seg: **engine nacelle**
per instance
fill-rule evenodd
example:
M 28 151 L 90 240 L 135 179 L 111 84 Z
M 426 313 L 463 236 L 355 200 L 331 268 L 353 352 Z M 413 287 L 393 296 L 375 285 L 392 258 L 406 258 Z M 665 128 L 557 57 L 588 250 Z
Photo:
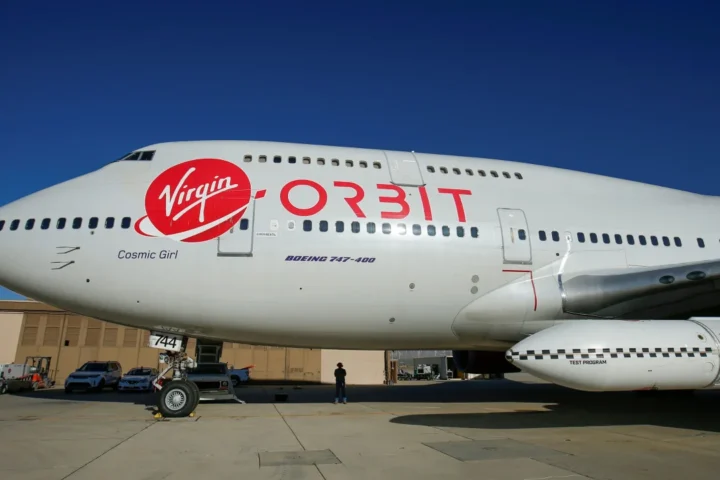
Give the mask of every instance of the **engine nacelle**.
M 456 367 L 460 372 L 472 374 L 502 374 L 506 373 L 519 372 L 520 369 L 507 361 L 503 352 L 462 350 L 458 351 L 453 350 L 453 359 Z
M 704 388 L 720 383 L 720 319 L 691 319 L 687 320 L 654 320 L 636 321 L 614 320 L 585 320 L 569 321 L 535 333 L 506 352 L 506 358 L 524 371 L 543 379 L 570 388 L 587 391 L 679 390 Z

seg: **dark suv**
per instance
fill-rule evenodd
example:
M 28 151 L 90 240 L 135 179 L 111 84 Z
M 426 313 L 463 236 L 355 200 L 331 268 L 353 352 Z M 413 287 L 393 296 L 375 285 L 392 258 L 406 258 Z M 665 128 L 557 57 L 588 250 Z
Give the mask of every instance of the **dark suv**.
M 73 390 L 94 390 L 101 391 L 106 387 L 111 387 L 115 390 L 117 390 L 122 374 L 122 368 L 119 362 L 113 361 L 92 361 L 86 363 L 69 375 L 65 382 L 65 392 L 69 393 Z

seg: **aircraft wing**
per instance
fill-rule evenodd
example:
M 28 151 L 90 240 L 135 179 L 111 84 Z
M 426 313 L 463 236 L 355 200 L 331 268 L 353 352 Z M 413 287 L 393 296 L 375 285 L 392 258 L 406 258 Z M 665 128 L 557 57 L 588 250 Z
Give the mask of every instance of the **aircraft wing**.
M 688 318 L 692 316 L 720 316 L 720 260 L 637 268 L 612 270 L 579 275 L 566 279 L 561 276 L 559 280 L 564 313 L 599 318 L 622 319 L 655 319 Z

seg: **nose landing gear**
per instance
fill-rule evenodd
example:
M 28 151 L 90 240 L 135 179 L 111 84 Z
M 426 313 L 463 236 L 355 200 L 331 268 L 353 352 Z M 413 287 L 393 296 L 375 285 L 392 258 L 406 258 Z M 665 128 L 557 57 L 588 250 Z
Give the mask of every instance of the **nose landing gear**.
M 168 351 L 160 355 L 161 361 L 167 364 L 166 368 L 161 372 L 153 383 L 158 391 L 156 403 L 158 412 L 155 417 L 177 418 L 193 416 L 200 399 L 200 391 L 195 383 L 187 379 L 187 370 L 195 366 L 194 360 L 186 355 L 185 349 L 189 338 L 184 336 L 177 351 Z M 175 347 L 176 343 L 168 341 L 167 338 L 173 335 L 153 334 L 153 337 L 160 336 L 166 337 L 164 341 L 154 342 L 157 345 L 161 344 Z M 165 379 L 164 375 L 172 369 L 172 379 Z M 154 346 L 152 336 L 150 346 Z

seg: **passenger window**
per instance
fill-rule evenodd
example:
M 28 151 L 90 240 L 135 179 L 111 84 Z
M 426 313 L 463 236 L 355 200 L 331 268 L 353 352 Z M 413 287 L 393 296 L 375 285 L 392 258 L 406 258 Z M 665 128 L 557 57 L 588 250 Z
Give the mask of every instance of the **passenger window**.
M 668 237 L 664 236 L 662 237 L 663 243 L 664 245 L 669 247 L 671 244 L 670 239 Z
M 471 169 L 466 169 L 466 174 L 470 176 L 473 176 L 474 175 L 474 171 Z
M 267 161 L 267 157 L 264 155 L 260 155 L 259 158 L 259 163 L 266 163 Z
M 458 168 L 453 168 L 453 172 L 458 175 L 462 174 L 461 173 L 460 169 Z
M 432 166 L 427 166 L 427 171 L 431 173 L 434 173 L 435 172 L 435 168 Z
M 582 232 L 578 232 L 577 235 L 578 241 L 581 243 L 585 243 L 586 239 L 585 234 Z
M 292 156 L 288 157 L 288 163 L 293 164 L 297 163 L 296 162 L 296 158 L 295 156 Z
M 703 239 L 701 238 L 697 238 L 697 242 L 699 247 L 701 248 L 705 248 L 705 243 Z M 0 229 L 2 228 L 0 224 Z M 2 223 L 1 221 L 0 223 Z
M 59 218 L 56 225 L 57 229 L 64 229 L 66 225 L 66 219 L 64 218 Z
M 327 232 L 328 230 L 328 222 L 324 220 L 319 222 L 319 230 L 322 232 Z
M 252 160 L 252 156 L 250 155 L 245 155 L 244 158 L 244 162 L 247 163 L 251 162 Z
M 516 172 L 515 175 L 516 178 L 522 180 L 523 178 L 522 174 Z
M 512 178 L 511 177 L 510 173 L 508 172 L 503 172 L 503 176 L 508 179 Z
M 498 177 L 498 173 L 496 171 L 492 171 L 490 172 L 492 176 L 496 178 Z
M 72 224 L 72 228 L 75 229 L 80 229 L 82 226 L 82 218 L 80 217 L 75 217 Z
M 391 232 L 391 225 L 388 223 L 383 223 L 382 228 L 383 233 L 386 234 L 390 234 Z
M 360 161 L 359 164 L 360 167 L 363 168 L 367 168 L 367 162 L 365 161 Z
M 310 220 L 304 220 L 303 223 L 303 230 L 307 232 L 310 232 L 312 229 L 312 221 Z
M 17 230 L 19 226 L 20 222 L 20 220 L 18 219 L 14 219 L 16 220 L 13 220 L 10 226 L 10 230 L 13 231 Z
M 547 236 L 545 231 L 541 230 L 540 232 L 539 230 L 539 238 L 541 241 L 545 241 L 547 240 Z
M 344 232 L 344 222 L 342 221 L 336 221 L 335 227 L 336 225 L 336 232 L 340 233 Z
M 353 167 L 353 161 L 351 160 L 346 160 L 345 162 L 345 166 L 348 167 Z
M 634 245 L 635 243 L 634 236 L 632 235 L 627 235 L 627 243 L 631 245 Z
M 339 159 L 332 159 L 331 162 L 332 165 L 335 166 L 339 166 Z
M 464 237 L 465 234 L 464 227 L 460 226 L 459 225 L 456 229 L 457 236 L 461 238 Z
M 427 228 L 428 236 L 435 236 L 436 234 L 436 229 L 434 225 L 428 225 Z
M 245 218 L 240 220 L 240 230 L 248 230 L 249 226 L 249 220 Z
M 448 173 L 448 171 L 446 167 L 440 167 L 440 169 L 441 173 L 446 174 Z
M 122 221 L 121 222 L 121 226 L 123 229 L 127 229 L 130 228 L 131 224 L 131 218 L 129 217 L 123 217 Z
M 680 238 L 678 237 L 674 237 L 674 242 L 677 247 L 682 247 L 682 242 Z
M 309 157 L 303 157 L 303 164 L 309 165 L 310 163 L 311 165 L 311 158 Z
M 608 244 L 610 243 L 610 239 L 609 235 L 605 233 L 606 234 L 602 234 L 603 243 Z
M 483 177 L 486 177 L 486 172 L 483 170 L 478 170 L 479 175 Z
M 639 239 L 640 244 L 644 246 L 645 245 L 647 245 L 647 241 L 645 236 L 643 235 L 639 235 L 638 239 Z
M 367 233 L 372 234 L 374 234 L 376 231 L 376 224 L 373 222 L 369 222 L 367 225 Z
M 29 219 L 26 221 L 25 228 L 27 230 L 32 230 L 34 226 L 35 222 L 35 219 Z
M 598 243 L 598 239 L 597 234 L 593 233 L 591 233 L 590 236 L 591 243 L 595 243 L 594 244 Z
M 4 228 L 5 224 L 5 220 L 0 220 L 0 230 L 1 232 Z
M 522 240 L 526 240 L 526 232 L 524 229 L 520 229 L 518 232 L 519 239 Z
M 105 228 L 110 229 L 111 229 L 114 227 L 114 223 L 115 221 L 114 217 L 107 217 L 105 221 Z
M 416 224 L 414 224 L 412 228 L 413 230 L 413 234 L 417 236 L 421 235 L 422 230 L 420 225 Z
M 617 244 L 622 244 L 623 242 L 622 236 L 619 234 L 615 234 L 615 240 Z
M 150 161 L 153 159 L 155 151 L 145 151 L 143 152 L 142 153 L 140 159 L 142 161 Z
M 471 237 L 476 238 L 478 238 L 479 234 L 478 229 L 477 227 L 471 227 Z
M 44 218 L 41 223 L 41 229 L 45 230 L 49 229 L 51 221 L 51 219 L 49 218 Z
M 351 229 L 353 233 L 359 233 L 360 231 L 360 226 L 359 222 L 355 221 L 351 223 Z
M 407 229 L 406 225 L 401 223 L 402 224 L 398 224 L 398 233 L 401 235 L 405 235 L 407 231 Z
M 281 163 L 281 156 L 274 156 L 274 160 L 273 158 L 274 163 L 278 164 Z
M 89 228 L 92 229 L 96 229 L 98 225 L 99 221 L 100 220 L 96 217 L 91 217 L 89 221 Z
M 442 229 L 443 236 L 447 237 L 450 236 L 450 228 L 447 226 L 443 226 Z
M 381 164 L 378 162 L 374 162 L 373 165 L 375 169 L 381 169 Z
M 318 158 L 317 160 L 317 164 L 322 166 L 325 165 L 325 159 L 323 158 Z
M 651 236 L 651 241 L 652 245 L 656 246 L 660 245 L 659 244 L 658 240 L 656 236 Z
M 558 242 L 559 240 L 559 233 L 557 231 L 553 231 L 552 233 L 552 237 L 553 241 Z

